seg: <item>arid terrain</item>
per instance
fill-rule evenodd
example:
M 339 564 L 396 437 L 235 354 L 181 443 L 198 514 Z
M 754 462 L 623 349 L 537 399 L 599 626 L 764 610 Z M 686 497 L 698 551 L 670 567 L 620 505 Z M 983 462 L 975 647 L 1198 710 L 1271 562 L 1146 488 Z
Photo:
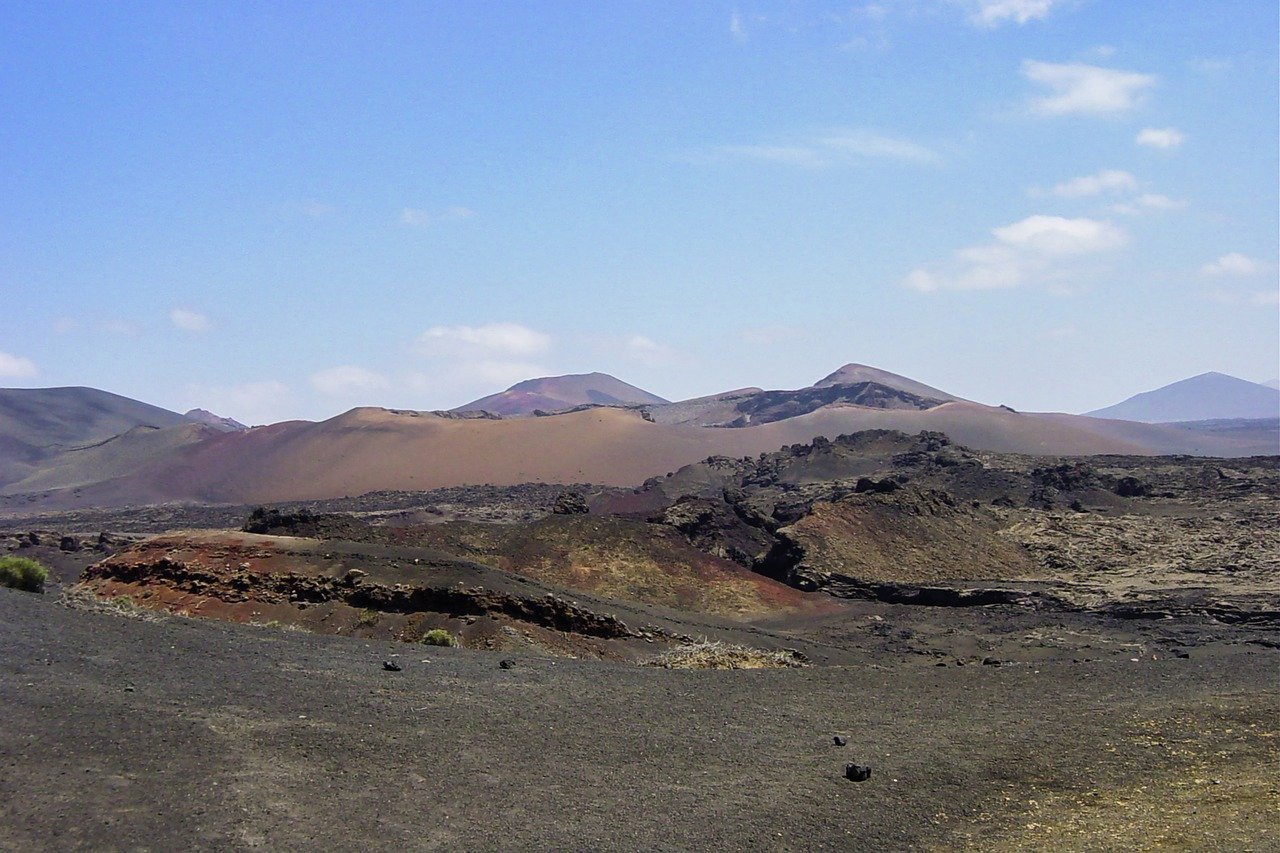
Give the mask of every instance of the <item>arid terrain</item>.
M 741 458 L 712 457 L 631 488 L 592 485 L 453 488 L 275 505 L 177 505 L 11 515 L 0 538 L 8 552 L 40 558 L 54 574 L 44 596 L 0 590 L 7 656 L 0 684 L 16 711 L 0 738 L 6 773 L 0 843 L 13 847 L 339 846 L 372 836 L 418 849 L 478 847 L 844 849 L 1274 849 L 1280 793 L 1274 772 L 1280 745 L 1280 459 L 1119 456 L 1054 458 L 974 451 L 941 434 L 870 431 Z M 871 765 L 870 780 L 844 779 L 846 763 Z
M 1274 417 L 1186 423 L 1152 423 L 1057 413 L 1031 413 L 965 400 L 912 379 L 863 365 L 849 364 L 805 388 L 770 390 L 748 388 L 672 403 L 601 373 L 533 379 L 448 412 L 360 407 L 319 422 L 289 421 L 251 428 L 207 413 L 186 416 L 88 388 L 0 389 L 0 509 L 10 514 L 165 503 L 246 504 L 353 497 L 376 491 L 419 491 L 461 486 L 592 483 L 625 488 L 712 456 L 753 456 L 795 443 L 874 429 L 943 432 L 957 442 L 986 453 L 1051 455 L 1162 454 L 1239 457 L 1280 452 L 1280 420 Z M 1252 386 L 1254 393 L 1276 396 L 1274 389 Z

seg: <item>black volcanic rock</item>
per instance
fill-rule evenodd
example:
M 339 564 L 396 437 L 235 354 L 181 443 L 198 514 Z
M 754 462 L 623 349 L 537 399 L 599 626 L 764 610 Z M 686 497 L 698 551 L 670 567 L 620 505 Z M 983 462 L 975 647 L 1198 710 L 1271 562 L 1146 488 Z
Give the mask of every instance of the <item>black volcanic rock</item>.
M 886 409 L 929 409 L 941 404 L 944 400 L 924 397 L 870 381 L 846 385 L 840 384 L 789 391 L 766 391 L 752 396 L 738 403 L 736 408 L 742 415 L 727 426 L 738 427 L 767 423 L 799 416 L 830 405 L 844 404 Z

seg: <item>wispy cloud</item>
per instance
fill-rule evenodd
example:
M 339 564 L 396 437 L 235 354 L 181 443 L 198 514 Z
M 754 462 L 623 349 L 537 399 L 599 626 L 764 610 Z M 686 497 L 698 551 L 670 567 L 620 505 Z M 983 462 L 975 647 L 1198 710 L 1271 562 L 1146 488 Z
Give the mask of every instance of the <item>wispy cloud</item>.
M 415 351 L 422 355 L 460 357 L 487 357 L 495 355 L 524 357 L 544 354 L 551 348 L 552 338 L 544 333 L 520 324 L 506 322 L 475 326 L 460 325 L 452 326 L 434 326 L 423 332 L 415 342 Z
M 338 208 L 334 205 L 314 200 L 310 200 L 300 204 L 298 208 L 303 215 L 314 219 L 320 219 L 328 217 L 336 213 Z
M 1222 255 L 1216 260 L 1201 267 L 1200 272 L 1205 275 L 1216 276 L 1247 277 L 1260 274 L 1268 268 L 1263 262 L 1236 252 Z
M 211 324 L 207 316 L 199 312 L 184 308 L 174 308 L 169 313 L 169 318 L 173 326 L 183 331 L 193 333 L 203 333 L 211 330 Z
M 1051 94 L 1031 100 L 1030 105 L 1034 112 L 1044 115 L 1070 115 L 1077 114 L 1112 115 L 1127 112 L 1135 108 L 1145 93 L 1158 82 L 1155 75 L 1123 71 L 1080 63 L 1059 64 L 1027 60 L 1022 65 L 1022 73 L 1027 79 L 1048 89 Z
M 1255 307 L 1272 307 L 1280 304 L 1280 289 L 1241 292 L 1220 290 L 1205 292 L 1205 298 L 1222 304 Z
M 189 385 L 183 390 L 187 408 L 200 407 L 251 425 L 272 423 L 289 418 L 295 402 L 291 389 L 281 381 L 270 379 L 231 385 L 214 386 L 198 384 Z
M 65 316 L 55 319 L 53 326 L 55 332 L 63 335 L 75 332 L 101 332 L 112 335 L 124 337 L 137 337 L 142 334 L 142 329 L 137 323 L 117 318 L 110 318 L 86 319 L 69 316 Z
M 1032 21 L 1046 18 L 1056 6 L 1062 5 L 1062 0 L 968 0 L 964 3 L 971 8 L 970 18 L 973 23 L 985 28 L 994 28 L 1009 21 L 1021 25 Z
M 1140 131 L 1135 138 L 1135 143 L 1143 146 L 1161 149 L 1171 149 L 1180 146 L 1185 140 L 1184 134 L 1175 128 L 1147 128 Z
M 361 392 L 385 390 L 391 386 L 389 380 L 381 374 L 353 365 L 341 365 L 315 372 L 309 378 L 310 385 L 321 393 L 332 396 L 338 396 Z
M 453 206 L 438 212 L 433 212 L 427 209 L 407 207 L 403 208 L 399 217 L 401 224 L 413 227 L 425 227 L 438 223 L 465 220 L 475 216 L 475 211 L 470 208 L 462 206 Z
M 1075 178 L 1055 185 L 1050 191 L 1053 195 L 1064 198 L 1078 198 L 1094 196 L 1105 193 L 1124 193 L 1134 191 L 1138 188 L 1138 181 L 1133 175 L 1126 171 L 1110 169 L 1112 170 L 1102 170 L 1095 174 Z
M 30 359 L 13 355 L 6 352 L 0 351 L 0 378 L 13 378 L 17 379 L 34 377 L 39 373 L 36 364 Z
M 1112 212 L 1128 216 L 1137 216 L 1146 213 L 1171 212 L 1185 209 L 1187 205 L 1185 200 L 1175 199 L 1156 193 L 1145 193 L 1138 196 L 1129 202 L 1112 205 L 1109 209 Z
M 463 325 L 430 327 L 413 341 L 410 350 L 427 361 L 429 369 L 412 373 L 408 380 L 410 389 L 429 395 L 442 403 L 452 395 L 474 397 L 494 392 L 522 380 L 547 375 L 551 372 L 539 359 L 551 352 L 554 341 L 550 335 L 522 324 L 505 322 L 473 326 Z M 464 401 L 456 398 L 450 406 Z
M 839 129 L 813 134 L 804 138 L 776 143 L 715 146 L 693 159 L 718 161 L 733 160 L 752 161 L 807 168 L 822 168 L 843 164 L 876 160 L 885 160 L 920 165 L 936 164 L 941 159 L 935 150 L 915 141 L 866 129 Z
M 817 148 L 798 145 L 726 145 L 715 148 L 713 153 L 720 156 L 714 159 L 733 159 L 750 160 L 810 168 L 818 168 L 829 164 L 830 160 Z
M 1189 67 L 1203 74 L 1210 75 L 1220 74 L 1230 70 L 1234 64 L 1230 59 L 1224 58 L 1214 58 L 1202 57 L 1189 60 L 1187 64 Z
M 674 365 L 680 361 L 679 355 L 671 348 L 655 341 L 649 337 L 641 334 L 636 334 L 628 337 L 625 343 L 625 352 L 629 358 L 647 367 L 661 367 Z
M 737 10 L 735 10 L 730 14 L 729 27 L 729 31 L 732 38 L 737 42 L 742 43 L 748 41 L 748 35 L 742 14 Z
M 819 144 L 835 152 L 860 158 L 886 159 L 923 164 L 937 163 L 939 157 L 932 149 L 908 139 L 884 135 L 866 130 L 845 130 L 828 135 L 818 140 Z
M 1037 282 L 1049 282 L 1069 270 L 1072 260 L 1118 249 L 1128 242 L 1127 232 L 1112 223 L 1088 218 L 1066 218 L 1058 216 L 1036 215 L 991 231 L 995 241 L 966 248 L 956 253 L 951 263 L 940 270 L 919 268 L 908 274 L 903 281 L 904 287 L 924 292 L 947 290 L 978 290 L 1011 288 Z

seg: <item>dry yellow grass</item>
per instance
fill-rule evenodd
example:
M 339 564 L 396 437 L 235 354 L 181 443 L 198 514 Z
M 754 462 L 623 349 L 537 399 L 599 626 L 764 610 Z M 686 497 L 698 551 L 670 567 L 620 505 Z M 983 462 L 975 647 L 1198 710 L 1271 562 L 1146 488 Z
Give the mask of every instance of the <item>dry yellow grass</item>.
M 649 660 L 644 661 L 642 665 L 670 669 L 727 669 L 731 670 L 787 668 L 808 666 L 801 655 L 789 650 L 764 650 L 704 639 L 677 647 Z

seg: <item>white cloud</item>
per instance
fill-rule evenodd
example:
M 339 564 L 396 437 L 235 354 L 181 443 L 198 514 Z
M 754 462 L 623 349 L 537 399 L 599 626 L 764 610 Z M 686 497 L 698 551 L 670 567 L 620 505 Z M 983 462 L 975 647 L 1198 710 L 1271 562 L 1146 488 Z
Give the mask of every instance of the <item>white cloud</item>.
M 1045 255 L 1072 255 L 1094 253 L 1117 248 L 1127 243 L 1127 235 L 1123 230 L 1107 222 L 1084 218 L 1070 219 L 1058 216 L 1034 215 L 1016 223 L 996 229 L 992 232 L 1000 242 L 1011 246 Z
M 1185 209 L 1187 205 L 1186 200 L 1173 199 L 1165 195 L 1153 193 L 1147 193 L 1138 196 L 1131 202 L 1113 205 L 1109 209 L 1113 212 L 1130 216 L 1135 216 L 1151 212 L 1167 212 Z
M 434 223 L 465 220 L 475 216 L 475 210 L 462 206 L 453 206 L 436 213 L 423 209 L 407 207 L 402 209 L 399 219 L 402 224 L 414 227 L 426 227 Z
M 1071 271 L 1071 263 L 1074 259 L 1114 251 L 1127 243 L 1128 233 L 1111 223 L 1087 218 L 1066 218 L 1058 216 L 1036 215 L 991 231 L 996 241 L 960 249 L 946 269 L 939 271 L 920 268 L 909 273 L 902 282 L 904 287 L 924 292 L 944 290 L 986 290 L 1011 288 L 1038 282 L 1060 288 L 1060 279 Z
M 288 386 L 277 380 L 263 380 L 228 386 L 210 386 L 195 384 L 187 386 L 184 391 L 186 401 L 185 408 L 203 408 L 251 425 L 274 423 L 291 417 L 294 401 L 292 393 Z
M 321 370 L 312 374 L 309 380 L 312 387 L 324 394 L 336 396 L 361 392 L 384 390 L 390 387 L 389 381 L 382 375 L 355 365 L 343 365 Z
M 936 152 L 918 143 L 904 138 L 888 136 L 861 129 L 854 129 L 835 132 L 818 140 L 819 144 L 835 152 L 852 155 L 863 158 L 887 159 L 925 164 L 935 162 L 939 159 Z
M 1216 261 L 1203 265 L 1200 270 L 1202 274 L 1212 276 L 1251 276 L 1261 273 L 1266 267 L 1262 262 L 1239 253 L 1234 252 L 1219 257 Z
M 694 157 L 695 161 L 750 160 L 810 168 L 822 168 L 845 163 L 872 160 L 886 160 L 917 164 L 933 164 L 941 160 L 937 152 L 915 141 L 865 129 L 851 128 L 830 130 L 799 140 L 776 144 L 727 145 L 715 147 Z
M 474 362 L 460 362 L 443 364 L 431 371 L 420 371 L 409 374 L 406 384 L 411 391 L 430 396 L 431 405 L 446 408 L 464 403 L 463 397 L 470 399 L 501 391 L 521 381 L 549 375 L 552 371 L 542 364 L 515 360 L 482 359 Z
M 29 378 L 37 375 L 38 370 L 34 362 L 29 359 L 13 355 L 6 352 L 0 351 L 0 378 Z
M 1230 59 L 1222 58 L 1198 58 L 1190 60 L 1187 64 L 1190 68 L 1206 75 L 1216 75 L 1232 69 L 1233 63 Z
M 417 338 L 414 348 L 420 355 L 460 358 L 483 358 L 507 356 L 527 357 L 543 354 L 550 350 L 552 343 L 551 337 L 544 333 L 516 323 L 496 323 L 479 326 L 435 326 L 428 329 Z
M 992 28 L 1009 21 L 1022 25 L 1030 21 L 1046 18 L 1055 6 L 1060 5 L 1063 0 L 978 0 L 968 4 L 972 7 L 971 20 L 976 24 L 983 27 Z
M 195 333 L 202 333 L 208 331 L 211 327 L 210 321 L 205 314 L 182 308 L 174 308 L 169 313 L 169 317 L 173 325 L 180 330 Z
M 1159 149 L 1170 149 L 1180 146 L 1185 139 L 1184 134 L 1175 128 L 1146 128 L 1139 132 L 1135 138 L 1136 144 Z
M 1121 170 L 1103 170 L 1093 175 L 1078 177 L 1054 186 L 1051 191 L 1056 196 L 1068 198 L 1077 198 L 1091 196 L 1109 192 L 1116 193 L 1135 191 L 1138 187 L 1138 182 L 1132 174 Z
M 448 407 L 500 390 L 522 380 L 548 375 L 552 372 L 539 359 L 551 351 L 554 339 L 548 334 L 517 323 L 494 323 L 477 326 L 437 326 L 429 328 L 415 339 L 411 346 L 412 351 L 427 360 L 429 367 L 409 376 L 409 388 L 424 395 L 434 407 Z
M 729 31 L 733 39 L 741 43 L 747 41 L 748 35 L 741 15 L 736 9 L 731 13 L 729 25 Z
M 1158 78 L 1153 75 L 1115 70 L 1081 63 L 1056 64 L 1031 60 L 1025 60 L 1021 71 L 1028 80 L 1046 87 L 1052 94 L 1030 101 L 1033 111 L 1046 115 L 1097 114 L 1101 115 L 1127 112 L 1136 106 L 1144 92 L 1156 84 Z

